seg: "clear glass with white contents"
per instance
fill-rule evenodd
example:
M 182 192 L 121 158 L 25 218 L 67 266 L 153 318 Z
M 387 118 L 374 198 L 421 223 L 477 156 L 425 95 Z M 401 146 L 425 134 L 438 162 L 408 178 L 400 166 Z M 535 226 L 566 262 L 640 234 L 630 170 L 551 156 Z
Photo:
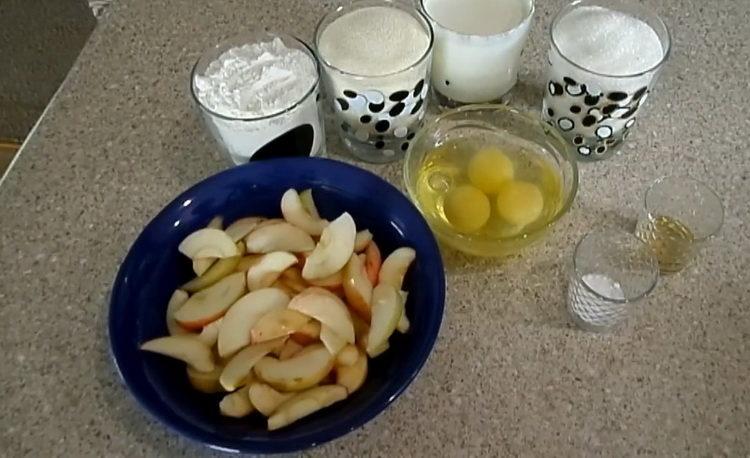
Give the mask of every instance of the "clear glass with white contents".
M 437 102 L 444 107 L 454 107 L 458 105 L 497 102 L 516 84 L 522 54 L 534 13 L 534 0 L 420 0 L 421 9 L 431 22 L 435 33 L 435 43 L 431 77 Z
M 567 302 L 569 312 L 574 321 L 583 329 L 599 332 L 607 331 L 616 327 L 626 319 L 631 309 L 631 304 L 646 296 L 655 288 L 659 275 L 659 266 L 656 258 L 648 246 L 633 235 L 623 231 L 591 231 L 577 244 L 569 270 Z
M 319 67 L 312 51 L 304 42 L 290 35 L 260 31 L 249 31 L 225 40 L 203 53 L 193 68 L 191 75 L 191 94 L 206 126 L 223 152 L 238 166 L 252 160 L 289 156 L 316 156 L 325 153 L 325 131 L 320 109 Z M 265 43 L 278 43 L 278 39 L 287 48 L 310 60 L 314 74 L 304 82 L 305 86 L 300 97 L 273 111 L 259 115 L 227 114 L 201 98 L 199 85 L 201 80 L 218 65 L 221 57 L 245 46 Z M 255 86 L 269 83 L 252 79 L 244 75 L 247 80 L 238 91 L 247 91 L 250 97 L 257 96 L 252 92 Z M 273 56 L 266 56 L 265 62 L 258 61 L 253 65 L 263 65 L 274 60 Z
M 383 163 L 401 159 L 422 123 L 426 110 L 433 42 L 433 31 L 427 19 L 418 11 L 401 3 L 387 0 L 363 0 L 337 8 L 322 19 L 316 30 L 315 47 L 321 65 L 327 100 L 332 110 L 336 129 L 349 151 L 358 158 L 368 162 Z M 383 67 L 364 70 L 354 68 L 364 66 L 361 61 L 381 62 Z M 425 46 L 417 52 L 406 52 L 414 43 L 414 37 L 419 38 Z M 352 17 L 357 17 L 360 25 L 343 30 L 340 21 L 356 22 Z M 400 21 L 397 27 L 393 19 Z
M 578 160 L 593 161 L 609 158 L 632 130 L 641 108 L 651 92 L 670 53 L 671 41 L 667 27 L 659 17 L 636 2 L 624 0 L 577 0 L 562 9 L 554 19 L 550 33 L 549 67 L 542 108 L 542 115 L 545 121 L 556 128 L 576 148 Z

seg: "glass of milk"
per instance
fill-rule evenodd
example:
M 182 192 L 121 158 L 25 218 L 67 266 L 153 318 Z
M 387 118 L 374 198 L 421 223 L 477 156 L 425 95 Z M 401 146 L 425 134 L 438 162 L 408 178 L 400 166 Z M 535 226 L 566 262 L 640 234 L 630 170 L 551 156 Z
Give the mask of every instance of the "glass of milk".
M 550 32 L 549 69 L 542 110 L 542 115 L 546 122 L 559 130 L 575 149 L 580 160 L 590 161 L 608 158 L 629 134 L 639 117 L 641 107 L 648 97 L 670 53 L 670 37 L 666 26 L 660 18 L 634 1 L 618 0 L 578 0 L 563 8 L 554 19 Z
M 437 101 L 443 106 L 453 107 L 462 104 L 496 102 L 516 84 L 521 54 L 528 35 L 534 11 L 534 0 L 420 0 L 421 9 L 430 20 L 434 29 L 435 37 L 432 71 L 432 82 Z
M 421 125 L 426 109 L 433 42 L 432 28 L 426 18 L 415 9 L 399 3 L 385 0 L 365 0 L 336 8 L 322 19 L 316 30 L 315 47 L 321 66 L 327 101 L 331 107 L 336 129 L 346 146 L 355 157 L 368 162 L 383 163 L 402 158 L 415 134 Z

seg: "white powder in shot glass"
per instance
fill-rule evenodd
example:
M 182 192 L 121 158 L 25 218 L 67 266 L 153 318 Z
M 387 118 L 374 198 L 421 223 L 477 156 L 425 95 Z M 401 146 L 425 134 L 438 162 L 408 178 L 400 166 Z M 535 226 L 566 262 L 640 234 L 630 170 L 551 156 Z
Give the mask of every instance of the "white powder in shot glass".
M 639 19 L 625 13 L 596 6 L 587 6 L 574 9 L 559 20 L 552 33 L 554 42 L 563 55 L 578 65 L 596 73 L 620 76 L 635 74 L 646 71 L 656 66 L 664 58 L 664 51 L 660 38 L 651 26 Z

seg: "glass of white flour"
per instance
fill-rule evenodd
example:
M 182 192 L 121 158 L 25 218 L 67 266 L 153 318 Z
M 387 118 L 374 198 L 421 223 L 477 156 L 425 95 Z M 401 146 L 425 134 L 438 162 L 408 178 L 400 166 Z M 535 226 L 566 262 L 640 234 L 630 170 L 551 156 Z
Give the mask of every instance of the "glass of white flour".
M 670 53 L 670 35 L 665 25 L 659 17 L 632 0 L 577 0 L 562 9 L 553 21 L 550 34 L 549 69 L 542 111 L 545 120 L 560 131 L 576 150 L 579 159 L 588 161 L 604 159 L 612 155 L 614 151 L 629 134 L 639 115 L 639 111 L 652 89 Z
M 205 123 L 223 151 L 238 165 L 257 159 L 291 156 L 313 156 L 323 153 L 325 145 L 324 123 L 320 112 L 319 69 L 312 50 L 299 39 L 283 34 L 256 31 L 245 33 L 227 40 L 205 52 L 194 66 L 191 77 L 191 91 Z
M 602 230 L 588 233 L 580 241 L 575 248 L 568 274 L 568 295 L 567 300 L 568 310 L 574 321 L 582 328 L 593 331 L 608 331 L 620 325 L 627 317 L 634 303 L 649 294 L 656 286 L 659 275 L 658 261 L 648 246 L 633 235 L 624 231 Z
M 432 28 L 426 18 L 415 9 L 396 2 L 384 0 L 365 0 L 337 8 L 322 19 L 316 30 L 315 46 L 321 64 L 328 102 L 333 110 L 335 126 L 344 143 L 353 155 L 368 162 L 388 162 L 402 158 L 425 115 L 428 92 L 433 40 Z

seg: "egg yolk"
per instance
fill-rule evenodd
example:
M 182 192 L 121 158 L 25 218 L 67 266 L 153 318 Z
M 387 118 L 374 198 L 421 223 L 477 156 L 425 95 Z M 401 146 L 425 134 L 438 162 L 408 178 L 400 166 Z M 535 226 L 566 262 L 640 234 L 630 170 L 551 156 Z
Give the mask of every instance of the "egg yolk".
M 485 193 L 490 194 L 495 194 L 503 183 L 513 178 L 514 174 L 514 169 L 512 161 L 500 150 L 496 148 L 484 148 L 476 153 L 469 162 L 467 172 L 471 183 Z
M 498 214 L 507 221 L 518 226 L 524 226 L 533 222 L 541 215 L 544 205 L 543 195 L 537 186 L 529 182 L 511 180 L 503 183 L 499 188 L 496 202 Z
M 479 229 L 486 224 L 490 216 L 491 208 L 490 202 L 487 196 L 474 186 L 468 185 L 461 185 L 449 191 L 445 198 L 444 205 L 444 209 L 446 217 L 453 226 L 460 232 L 473 232 Z

